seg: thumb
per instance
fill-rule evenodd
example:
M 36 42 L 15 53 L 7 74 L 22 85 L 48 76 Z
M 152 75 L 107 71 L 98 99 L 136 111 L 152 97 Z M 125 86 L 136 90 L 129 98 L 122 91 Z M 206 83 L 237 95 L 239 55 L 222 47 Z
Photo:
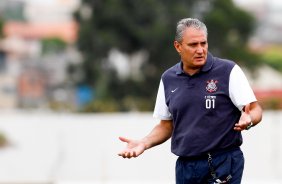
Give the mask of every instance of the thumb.
M 130 140 L 124 137 L 119 137 L 119 139 L 123 142 L 129 143 L 130 141 Z
M 244 110 L 246 114 L 250 114 L 250 104 L 249 104 L 245 105 L 245 106 Z

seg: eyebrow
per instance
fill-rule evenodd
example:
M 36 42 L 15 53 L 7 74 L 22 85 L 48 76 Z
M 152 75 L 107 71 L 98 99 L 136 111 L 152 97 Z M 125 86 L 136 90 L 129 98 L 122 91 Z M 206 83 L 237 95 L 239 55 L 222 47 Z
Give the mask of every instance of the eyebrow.
M 202 44 L 206 44 L 208 42 L 206 41 L 201 41 L 199 42 L 194 42 L 186 43 L 187 45 L 191 45 Z

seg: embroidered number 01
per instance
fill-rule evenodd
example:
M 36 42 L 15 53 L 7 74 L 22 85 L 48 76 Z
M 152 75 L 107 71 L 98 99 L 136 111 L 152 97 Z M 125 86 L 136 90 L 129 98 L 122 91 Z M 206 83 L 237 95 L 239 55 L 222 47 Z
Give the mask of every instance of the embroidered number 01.
M 206 109 L 214 109 L 215 107 L 215 99 L 206 99 Z

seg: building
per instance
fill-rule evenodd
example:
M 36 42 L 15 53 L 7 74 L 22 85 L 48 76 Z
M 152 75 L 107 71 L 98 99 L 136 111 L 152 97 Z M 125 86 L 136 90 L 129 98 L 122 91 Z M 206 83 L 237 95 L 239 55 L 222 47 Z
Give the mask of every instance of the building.
M 66 70 L 69 62 L 79 62 L 80 59 L 72 44 L 77 40 L 78 24 L 73 19 L 73 13 L 79 5 L 80 0 L 64 0 L 42 1 L 33 1 L 21 0 L 7 1 L 5 0 L 0 2 L 0 9 L 6 9 L 7 7 L 18 10 L 21 6 L 21 15 L 16 18 L 9 15 L 6 11 L 4 18 L 7 17 L 3 26 L 3 33 L 4 37 L 0 40 L 0 51 L 5 54 L 5 59 L 0 62 L 2 68 L 0 74 L 0 81 L 2 76 L 8 83 L 0 83 L 0 100 L 7 99 L 8 96 L 16 101 L 7 105 L 0 106 L 3 108 L 31 107 L 45 107 L 48 102 L 48 98 L 47 94 L 58 86 L 62 86 L 67 79 Z M 66 44 L 66 48 L 55 53 L 43 54 L 42 40 L 49 40 L 56 39 L 61 40 Z M 3 92 L 7 88 L 12 89 L 13 93 L 8 94 Z
M 234 0 L 234 2 L 244 9 L 248 11 L 254 15 L 256 17 L 257 21 L 257 28 L 252 40 L 255 44 L 271 44 L 275 43 L 278 44 L 282 44 L 282 38 L 280 35 L 282 31 L 282 24 L 281 20 L 282 14 L 282 1 L 278 0 Z

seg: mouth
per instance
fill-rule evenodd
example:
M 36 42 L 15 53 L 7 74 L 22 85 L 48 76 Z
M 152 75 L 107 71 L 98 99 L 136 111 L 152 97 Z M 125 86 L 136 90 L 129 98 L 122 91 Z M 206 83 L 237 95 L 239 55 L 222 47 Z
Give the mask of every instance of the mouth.
M 193 58 L 197 61 L 203 61 L 204 60 L 204 56 L 197 56 Z

